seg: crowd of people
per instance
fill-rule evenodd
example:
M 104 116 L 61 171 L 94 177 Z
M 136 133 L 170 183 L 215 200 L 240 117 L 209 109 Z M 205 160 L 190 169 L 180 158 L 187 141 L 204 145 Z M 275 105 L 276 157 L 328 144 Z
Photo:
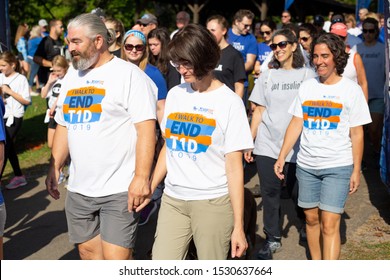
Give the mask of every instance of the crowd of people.
M 379 158 L 384 109 L 385 77 L 385 51 L 382 34 L 383 17 L 362 9 L 358 21 L 350 14 L 330 14 L 327 22 L 322 15 L 313 16 L 313 21 L 295 24 L 289 11 L 282 11 L 280 24 L 268 19 L 255 23 L 255 13 L 241 8 L 235 13 L 230 26 L 226 18 L 218 14 L 210 16 L 203 25 L 190 23 L 190 14 L 184 10 L 176 14 L 176 30 L 169 32 L 152 13 L 144 14 L 127 32 L 122 22 L 98 8 L 89 13 L 78 15 L 67 23 L 65 43 L 62 38 L 66 26 L 59 19 L 41 20 L 30 30 L 26 23 L 19 24 L 15 38 L 15 46 L 19 55 L 6 51 L 0 55 L 0 111 L 4 120 L 0 126 L 0 181 L 8 158 L 15 176 L 4 188 L 9 190 L 21 187 L 28 183 L 21 170 L 15 148 L 15 138 L 22 125 L 24 112 L 37 90 L 47 101 L 47 111 L 44 122 L 48 124 L 47 142 L 52 151 L 49 170 L 45 183 L 49 194 L 55 199 L 60 199 L 61 183 L 67 182 L 65 209 L 70 242 L 77 244 L 81 259 L 132 259 L 138 227 L 147 224 L 151 215 L 158 211 L 157 227 L 150 254 L 151 259 L 187 259 L 191 241 L 195 246 L 197 259 L 222 259 L 243 257 L 248 247 L 248 234 L 244 229 L 244 165 L 256 163 L 260 185 L 251 196 L 262 196 L 265 241 L 257 254 L 257 259 L 272 259 L 274 253 L 282 248 L 280 217 L 283 192 L 293 199 L 301 224 L 300 239 L 308 244 L 311 259 L 338 259 L 340 255 L 340 221 L 348 195 L 357 191 L 364 162 L 362 158 L 365 136 L 374 148 L 374 156 Z M 0 191 L 0 236 L 3 235 L 6 215 L 3 197 Z M 70 169 L 67 181 L 64 169 L 68 164 Z

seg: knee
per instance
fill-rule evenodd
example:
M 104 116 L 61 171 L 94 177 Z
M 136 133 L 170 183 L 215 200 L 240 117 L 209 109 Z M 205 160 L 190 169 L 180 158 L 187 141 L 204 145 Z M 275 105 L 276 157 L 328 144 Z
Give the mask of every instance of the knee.
M 321 225 L 322 227 L 322 231 L 323 235 L 333 235 L 337 233 L 338 233 L 339 228 L 338 223 L 324 221 L 323 220 Z
M 306 224 L 309 226 L 318 226 L 320 222 L 319 223 L 319 218 L 318 214 L 308 213 L 305 212 Z
M 79 244 L 78 247 L 78 249 L 81 260 L 92 260 L 97 259 L 97 256 L 100 255 L 97 250 L 97 248 L 92 248 L 94 247 L 84 244 Z

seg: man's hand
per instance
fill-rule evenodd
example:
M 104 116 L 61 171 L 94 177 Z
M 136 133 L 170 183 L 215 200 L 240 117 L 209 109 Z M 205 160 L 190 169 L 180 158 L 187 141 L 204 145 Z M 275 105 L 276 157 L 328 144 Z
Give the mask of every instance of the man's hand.
M 148 178 L 143 178 L 139 176 L 135 175 L 129 187 L 128 192 L 128 211 L 130 212 L 134 211 L 134 210 L 138 212 L 139 211 L 147 204 L 142 205 L 147 198 L 150 196 L 151 192 Z

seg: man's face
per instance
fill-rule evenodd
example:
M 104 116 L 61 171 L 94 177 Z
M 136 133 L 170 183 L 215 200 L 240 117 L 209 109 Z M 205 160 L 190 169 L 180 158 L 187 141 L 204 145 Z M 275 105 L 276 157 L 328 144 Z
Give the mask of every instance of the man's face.
M 251 28 L 252 24 L 252 19 L 250 19 L 244 16 L 242 20 L 243 21 L 236 21 L 236 26 L 238 31 L 241 35 L 245 35 L 248 34 Z
M 74 28 L 69 28 L 68 33 L 67 39 L 70 53 L 72 57 L 72 64 L 75 69 L 81 70 L 85 70 L 89 68 L 94 65 L 98 61 L 99 53 L 95 45 L 95 41 L 85 36 L 85 31 L 83 27 L 78 27 Z
M 289 13 L 282 13 L 281 20 L 282 23 L 285 24 L 289 23 L 291 19 L 291 17 Z
M 56 35 L 60 36 L 60 34 L 61 36 L 64 30 L 64 27 L 62 21 L 57 21 L 54 27 L 55 29 L 55 31 Z

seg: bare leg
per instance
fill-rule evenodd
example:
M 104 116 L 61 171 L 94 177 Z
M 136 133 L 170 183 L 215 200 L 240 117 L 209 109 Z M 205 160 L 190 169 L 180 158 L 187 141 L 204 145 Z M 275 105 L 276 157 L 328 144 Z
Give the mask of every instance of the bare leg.
M 311 257 L 314 260 L 321 260 L 322 258 L 321 247 L 321 229 L 319 212 L 319 208 L 312 208 L 308 209 L 304 209 L 304 211 L 306 218 L 306 224 L 307 240 Z
M 325 211 L 321 211 L 321 222 L 322 226 L 323 244 L 323 259 L 328 260 L 338 260 L 340 256 L 341 245 L 340 232 L 340 225 L 341 215 L 339 214 L 329 212 Z
M 0 240 L 0 260 L 3 260 L 3 238 L 1 235 Z
M 78 246 L 79 253 L 82 260 L 102 260 L 104 259 L 102 246 L 102 242 L 99 234 L 97 236 L 83 243 L 80 243 Z
M 129 260 L 134 259 L 132 255 L 133 251 L 132 249 L 126 248 L 116 245 L 103 241 L 102 240 L 102 244 L 104 259 L 107 260 Z

